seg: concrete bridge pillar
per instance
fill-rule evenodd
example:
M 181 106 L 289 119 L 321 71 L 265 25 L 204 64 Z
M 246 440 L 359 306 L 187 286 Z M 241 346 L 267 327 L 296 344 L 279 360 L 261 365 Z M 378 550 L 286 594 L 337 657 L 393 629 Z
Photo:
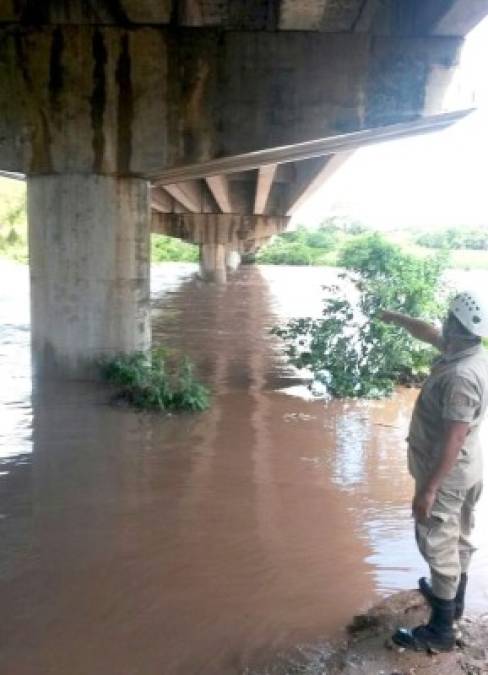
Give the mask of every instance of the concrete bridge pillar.
M 235 272 L 238 268 L 240 264 L 241 258 L 239 253 L 235 245 L 227 245 L 226 248 L 226 257 L 225 261 L 226 263 L 226 267 L 229 272 Z
M 200 265 L 201 275 L 204 280 L 219 283 L 225 283 L 227 279 L 226 254 L 226 245 L 221 243 L 202 243 L 200 246 Z
M 149 190 L 146 181 L 136 178 L 120 178 L 98 175 L 32 175 L 27 182 L 31 285 L 31 308 L 33 367 L 36 375 L 82 379 L 96 376 L 95 362 L 101 357 L 122 352 L 147 349 L 150 345 L 149 279 Z

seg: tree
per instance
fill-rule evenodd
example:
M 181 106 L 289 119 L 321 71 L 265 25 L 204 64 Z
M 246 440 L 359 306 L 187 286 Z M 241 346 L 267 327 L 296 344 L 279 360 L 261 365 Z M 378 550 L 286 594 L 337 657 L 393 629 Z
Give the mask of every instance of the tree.
M 439 296 L 442 275 L 447 263 L 446 255 L 440 255 L 425 259 L 403 253 L 399 247 L 388 242 L 379 234 L 369 234 L 357 238 L 346 245 L 342 251 L 341 264 L 350 269 L 340 276 L 343 283 L 327 287 L 321 318 L 292 319 L 283 327 L 274 327 L 273 332 L 285 341 L 287 354 L 292 364 L 299 368 L 310 368 L 315 380 L 326 386 L 329 395 L 335 397 L 363 397 L 376 398 L 390 394 L 395 384 L 419 379 L 425 375 L 432 361 L 434 350 L 412 339 L 405 331 L 383 323 L 376 317 L 381 309 L 388 308 L 426 319 L 437 318 L 444 308 Z

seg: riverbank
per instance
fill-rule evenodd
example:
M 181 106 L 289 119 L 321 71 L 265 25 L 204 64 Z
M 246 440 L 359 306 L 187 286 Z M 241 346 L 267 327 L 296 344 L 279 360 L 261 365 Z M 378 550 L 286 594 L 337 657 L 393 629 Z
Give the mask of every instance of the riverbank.
M 300 649 L 261 671 L 260 675 L 436 675 L 486 675 L 488 671 L 488 615 L 467 615 L 459 624 L 456 650 L 447 654 L 433 654 L 417 653 L 397 648 L 391 640 L 392 633 L 400 626 L 413 627 L 428 620 L 429 610 L 419 592 L 413 590 L 395 594 L 376 605 L 366 613 L 356 616 L 347 629 L 348 637 L 336 645 L 325 645 Z M 257 675 L 256 671 L 247 670 L 246 675 Z

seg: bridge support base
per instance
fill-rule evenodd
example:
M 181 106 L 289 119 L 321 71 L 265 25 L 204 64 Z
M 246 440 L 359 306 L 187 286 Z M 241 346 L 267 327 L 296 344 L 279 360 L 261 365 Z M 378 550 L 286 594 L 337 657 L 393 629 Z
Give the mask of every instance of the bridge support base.
M 32 353 L 34 375 L 45 377 L 60 377 L 64 379 L 93 379 L 97 374 L 96 362 L 101 358 L 118 353 L 150 348 L 149 270 L 149 191 L 147 183 L 140 179 L 77 174 L 73 175 L 46 175 L 27 178 L 31 288 Z
M 228 272 L 235 272 L 238 268 L 241 261 L 241 257 L 238 251 L 236 246 L 228 245 L 226 248 L 226 267 Z
M 204 280 L 219 283 L 225 283 L 227 279 L 226 254 L 227 252 L 225 244 L 217 243 L 202 243 L 200 246 L 200 271 L 201 275 Z

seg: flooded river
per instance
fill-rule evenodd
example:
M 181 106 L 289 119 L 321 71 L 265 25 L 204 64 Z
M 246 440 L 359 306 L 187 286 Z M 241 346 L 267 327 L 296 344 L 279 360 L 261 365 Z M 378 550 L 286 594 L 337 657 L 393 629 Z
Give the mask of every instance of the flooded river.
M 212 407 L 204 414 L 169 416 L 139 414 L 107 404 L 107 392 L 93 384 L 31 385 L 29 374 L 29 329 L 27 269 L 2 262 L 0 297 L 0 612 L 0 674 L 6 675 L 233 675 L 295 645 L 324 642 L 337 635 L 352 615 L 391 591 L 412 587 L 425 568 L 415 549 L 409 508 L 412 486 L 405 465 L 405 434 L 416 390 L 398 391 L 391 400 L 376 402 L 323 402 L 306 399 L 269 328 L 288 317 L 317 311 L 322 287 L 335 272 L 318 268 L 242 268 L 224 288 L 203 284 L 195 279 L 192 265 L 161 265 L 152 270 L 153 340 L 190 355 L 213 390 Z M 469 600 L 472 609 L 488 611 L 488 503 L 482 502 L 477 533 L 480 549 L 474 562 Z

